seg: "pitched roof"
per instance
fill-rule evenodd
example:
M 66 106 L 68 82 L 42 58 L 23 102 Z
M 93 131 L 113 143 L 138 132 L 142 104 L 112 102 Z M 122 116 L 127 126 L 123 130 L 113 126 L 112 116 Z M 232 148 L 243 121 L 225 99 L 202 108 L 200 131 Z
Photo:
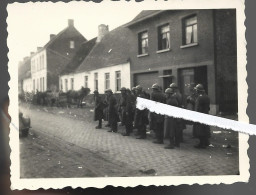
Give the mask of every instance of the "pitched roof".
M 43 50 L 44 49 L 51 47 L 52 44 L 64 33 L 68 30 L 72 28 L 75 29 L 83 38 L 83 35 L 73 26 L 68 26 L 65 28 L 52 38 L 39 50 L 35 52 L 35 54 Z M 86 38 L 85 39 L 84 37 L 85 41 L 87 41 Z
M 85 58 L 90 52 L 95 45 L 96 43 L 96 39 L 98 38 L 94 38 L 89 41 L 82 43 L 82 44 L 74 56 L 71 60 L 66 66 L 61 73 L 61 75 L 67 74 L 72 72 L 82 63 Z
M 124 25 L 127 27 L 142 21 L 149 18 L 153 17 L 167 10 L 144 10 L 142 11 L 131 21 Z
M 120 64 L 125 63 L 129 60 L 129 58 L 131 51 L 135 45 L 133 42 L 133 34 L 128 28 L 121 26 L 106 34 L 99 43 L 96 43 L 96 44 L 89 54 L 77 69 L 76 72 L 90 71 L 93 70 Z

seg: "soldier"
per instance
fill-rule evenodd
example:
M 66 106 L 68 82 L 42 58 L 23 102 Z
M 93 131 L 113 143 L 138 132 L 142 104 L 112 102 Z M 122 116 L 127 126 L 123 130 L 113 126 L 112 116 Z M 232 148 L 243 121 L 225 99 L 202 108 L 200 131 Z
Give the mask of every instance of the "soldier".
M 146 139 L 146 125 L 148 124 L 148 120 L 147 111 L 146 109 L 142 110 L 140 110 L 136 108 L 135 115 L 135 126 L 138 130 L 138 135 L 140 136 L 135 139 Z M 137 97 L 144 98 L 146 98 L 145 93 L 143 91 L 141 86 L 139 85 L 137 86 L 136 87 L 136 93 Z
M 188 96 L 186 102 L 187 100 L 187 107 L 185 107 L 189 110 L 195 111 L 195 104 L 197 96 L 197 94 L 195 88 L 191 88 L 191 95 Z M 187 121 L 187 124 L 189 124 L 193 126 L 192 129 L 192 138 L 195 138 L 196 137 L 195 132 L 195 127 L 194 122 L 190 121 Z
M 102 127 L 103 112 L 104 106 L 102 99 L 99 95 L 99 93 L 96 89 L 94 92 L 94 95 L 95 106 L 94 111 L 94 121 L 98 121 L 97 120 L 99 121 L 98 126 L 94 127 L 97 129 L 101 129 Z
M 174 91 L 174 92 L 173 96 L 177 98 L 178 103 L 178 107 L 183 108 L 182 98 L 182 94 L 179 91 L 178 87 L 176 83 L 172 83 L 170 86 L 170 89 L 171 87 Z M 178 130 L 180 134 L 180 142 L 183 142 L 183 131 L 185 128 L 185 121 L 182 119 L 177 119 L 177 128 L 180 130 Z
M 120 89 L 121 93 L 121 98 L 119 100 L 119 109 L 118 109 L 120 121 L 121 121 L 121 126 L 124 126 L 125 124 L 125 115 L 126 99 L 127 99 L 126 88 L 123 87 Z
M 131 91 L 132 95 L 134 95 L 136 98 L 136 87 L 132 87 Z
M 164 132 L 164 116 L 159 114 L 154 113 L 150 113 L 151 128 L 155 131 L 156 135 L 156 139 L 153 143 L 159 144 L 163 144 Z M 165 103 L 165 98 L 164 94 L 160 91 L 160 86 L 159 88 L 158 84 L 153 84 L 152 89 L 154 91 L 152 91 L 150 99 L 157 102 L 164 103 Z
M 126 129 L 126 133 L 123 134 L 123 136 L 129 136 L 133 129 L 134 112 L 134 107 L 136 99 L 135 98 L 131 93 L 130 89 L 126 89 L 126 95 L 127 93 L 126 100 L 126 105 L 124 110 L 125 118 L 124 122 L 125 124 Z
M 112 90 L 110 89 L 106 90 L 109 101 L 108 109 L 109 121 L 110 127 L 111 129 L 107 132 L 115 132 L 116 134 L 117 130 L 118 115 L 117 110 L 117 101 L 113 94 Z
M 197 95 L 196 103 L 195 104 L 195 111 L 202 113 L 208 114 L 210 109 L 210 100 L 206 93 L 202 84 L 198 84 L 195 88 Z M 195 126 L 195 133 L 197 138 L 199 138 L 200 142 L 199 144 L 194 147 L 198 148 L 205 148 L 209 145 L 210 131 L 210 127 L 207 125 L 199 123 L 196 123 Z
M 110 127 L 109 118 L 109 112 L 108 108 L 109 104 L 109 96 L 107 94 L 107 90 L 105 90 L 105 98 L 103 104 L 104 102 L 105 108 L 103 111 L 104 115 L 104 120 L 107 121 L 107 125 L 106 123 L 105 127 Z
M 174 146 L 178 146 L 179 148 L 180 142 L 180 137 L 179 132 L 177 126 L 177 119 L 173 117 L 165 116 L 164 127 L 166 132 L 169 131 L 169 134 L 170 144 L 164 148 L 167 149 L 174 149 Z M 178 102 L 176 97 L 174 95 L 174 91 L 172 88 L 168 88 L 165 90 L 166 98 L 166 104 L 173 106 L 178 106 Z

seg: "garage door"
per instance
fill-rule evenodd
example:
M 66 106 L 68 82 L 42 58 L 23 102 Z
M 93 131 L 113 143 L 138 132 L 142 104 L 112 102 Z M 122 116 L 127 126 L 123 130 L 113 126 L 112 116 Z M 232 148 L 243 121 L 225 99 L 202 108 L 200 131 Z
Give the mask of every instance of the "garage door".
M 158 72 L 152 72 L 148 73 L 144 73 L 136 74 L 134 76 L 134 86 L 140 85 L 141 86 L 142 86 L 145 91 L 149 91 L 152 86 L 154 83 L 158 83 Z

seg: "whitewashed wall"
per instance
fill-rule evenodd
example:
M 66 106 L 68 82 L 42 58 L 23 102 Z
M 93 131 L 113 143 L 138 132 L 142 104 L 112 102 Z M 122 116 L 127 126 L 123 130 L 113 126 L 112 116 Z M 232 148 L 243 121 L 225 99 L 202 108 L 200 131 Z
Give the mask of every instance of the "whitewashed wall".
M 32 79 L 31 81 L 32 91 L 33 89 L 33 80 L 35 80 L 35 91 L 38 90 L 38 91 L 42 91 L 42 90 L 40 90 L 40 78 L 44 78 L 44 89 L 43 91 L 45 91 L 47 90 L 47 60 L 46 51 L 45 49 L 40 52 L 36 54 L 31 58 L 31 75 Z M 40 61 L 40 56 L 43 56 L 43 61 Z M 37 67 L 40 67 L 41 64 L 42 69 L 39 70 Z M 34 68 L 33 70 L 32 66 L 34 66 Z M 39 85 L 36 83 L 39 82 Z
M 91 90 L 91 93 L 95 90 L 94 85 L 94 73 L 98 73 L 98 87 L 99 93 L 104 93 L 105 89 L 105 73 L 110 73 L 110 87 L 115 94 L 116 90 L 116 71 L 120 71 L 121 73 L 121 87 L 131 88 L 130 87 L 131 83 L 130 78 L 130 63 L 126 63 L 124 64 L 116 65 L 94 70 L 89 72 L 76 73 L 72 76 L 74 76 L 74 90 L 80 90 L 82 86 L 85 87 L 85 76 L 88 76 L 88 86 Z M 72 75 L 65 75 L 60 78 L 64 80 L 67 76 L 71 76 Z
M 33 88 L 32 90 L 32 79 L 31 78 L 27 78 L 23 80 L 23 91 L 26 92 L 32 92 Z
M 69 74 L 67 75 L 62 75 L 59 80 L 59 89 L 61 89 L 61 80 L 62 82 L 62 91 L 64 92 L 68 92 L 66 91 L 71 90 L 71 78 L 74 78 L 74 74 Z M 67 78 L 67 88 L 66 90 L 65 81 Z M 75 88 L 75 78 L 74 81 L 74 90 L 78 90 Z

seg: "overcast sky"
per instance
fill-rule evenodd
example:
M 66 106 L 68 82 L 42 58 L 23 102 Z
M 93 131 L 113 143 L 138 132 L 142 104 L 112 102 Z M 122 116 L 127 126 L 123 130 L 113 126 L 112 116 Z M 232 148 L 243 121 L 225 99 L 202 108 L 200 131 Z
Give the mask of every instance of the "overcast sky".
M 24 57 L 30 55 L 30 52 L 36 51 L 37 47 L 43 46 L 50 40 L 50 34 L 57 34 L 62 30 L 68 26 L 68 19 L 74 19 L 74 24 L 78 31 L 88 40 L 89 40 L 97 36 L 99 24 L 105 24 L 109 25 L 109 31 L 132 20 L 141 10 L 139 7 L 131 9 L 127 9 L 127 7 L 118 7 L 108 6 L 101 4 L 89 4 L 85 2 L 60 3 L 53 3 L 16 3 L 8 6 L 8 17 L 7 19 L 8 25 L 7 29 L 9 34 L 8 38 L 9 56 L 10 63 L 14 63 L 18 64 Z

